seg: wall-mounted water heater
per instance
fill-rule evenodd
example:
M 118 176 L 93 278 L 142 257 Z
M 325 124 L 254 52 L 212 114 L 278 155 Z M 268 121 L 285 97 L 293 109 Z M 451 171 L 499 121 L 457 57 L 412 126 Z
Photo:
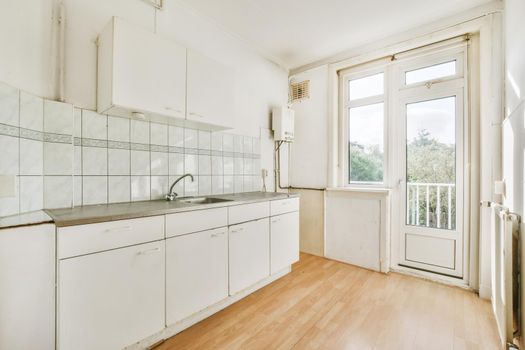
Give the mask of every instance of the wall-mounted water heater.
M 272 128 L 274 132 L 274 140 L 276 141 L 293 142 L 294 138 L 294 110 L 287 107 L 279 107 L 277 108 L 273 108 L 272 113 Z

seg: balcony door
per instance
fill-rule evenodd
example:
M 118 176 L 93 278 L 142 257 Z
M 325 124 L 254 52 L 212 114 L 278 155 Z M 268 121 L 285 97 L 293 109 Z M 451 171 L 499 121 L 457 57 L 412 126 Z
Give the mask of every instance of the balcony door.
M 403 86 L 399 91 L 397 102 L 398 110 L 396 118 L 400 130 L 398 147 L 399 191 L 399 221 L 400 245 L 399 264 L 403 266 L 459 278 L 463 277 L 464 246 L 463 211 L 464 136 L 463 132 L 464 110 L 464 80 L 461 73 L 461 60 L 456 57 L 433 65 L 411 70 L 402 70 Z M 440 77 L 437 81 L 433 75 Z M 410 73 L 415 72 L 415 77 Z M 429 74 L 430 78 L 424 79 Z

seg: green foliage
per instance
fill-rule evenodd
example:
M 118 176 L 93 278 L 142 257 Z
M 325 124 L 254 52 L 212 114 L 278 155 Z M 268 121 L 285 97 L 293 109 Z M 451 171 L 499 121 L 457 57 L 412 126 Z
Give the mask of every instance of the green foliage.
M 379 145 L 375 145 L 370 147 L 365 147 L 359 144 L 351 143 L 349 146 L 350 181 L 369 182 L 383 182 L 383 152 L 379 149 Z

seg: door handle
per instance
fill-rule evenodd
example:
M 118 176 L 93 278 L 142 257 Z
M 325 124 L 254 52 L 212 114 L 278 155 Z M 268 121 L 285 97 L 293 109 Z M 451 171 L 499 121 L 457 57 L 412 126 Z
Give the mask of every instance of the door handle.
M 174 108 L 167 106 L 163 108 L 166 110 L 173 111 L 174 111 L 178 113 L 182 113 L 183 112 L 179 109 Z
M 124 226 L 109 228 L 104 231 L 106 233 L 108 233 L 116 231 L 127 231 L 131 230 L 131 226 L 127 225 L 129 226 Z
M 194 116 L 199 118 L 203 118 L 205 117 L 201 115 L 193 112 L 188 113 L 192 116 Z
M 245 229 L 242 227 L 236 229 L 232 229 L 231 233 L 237 233 L 242 231 Z
M 224 235 L 226 233 L 223 231 L 219 232 L 215 232 L 210 235 L 212 238 L 217 237 L 220 235 Z

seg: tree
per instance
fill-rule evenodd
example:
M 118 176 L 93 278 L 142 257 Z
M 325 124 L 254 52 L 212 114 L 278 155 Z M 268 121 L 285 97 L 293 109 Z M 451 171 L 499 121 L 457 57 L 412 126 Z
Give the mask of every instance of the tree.
M 349 150 L 350 178 L 351 181 L 369 182 L 379 182 L 383 181 L 383 152 L 380 150 L 379 145 L 375 145 L 366 147 L 356 143 L 349 143 Z

